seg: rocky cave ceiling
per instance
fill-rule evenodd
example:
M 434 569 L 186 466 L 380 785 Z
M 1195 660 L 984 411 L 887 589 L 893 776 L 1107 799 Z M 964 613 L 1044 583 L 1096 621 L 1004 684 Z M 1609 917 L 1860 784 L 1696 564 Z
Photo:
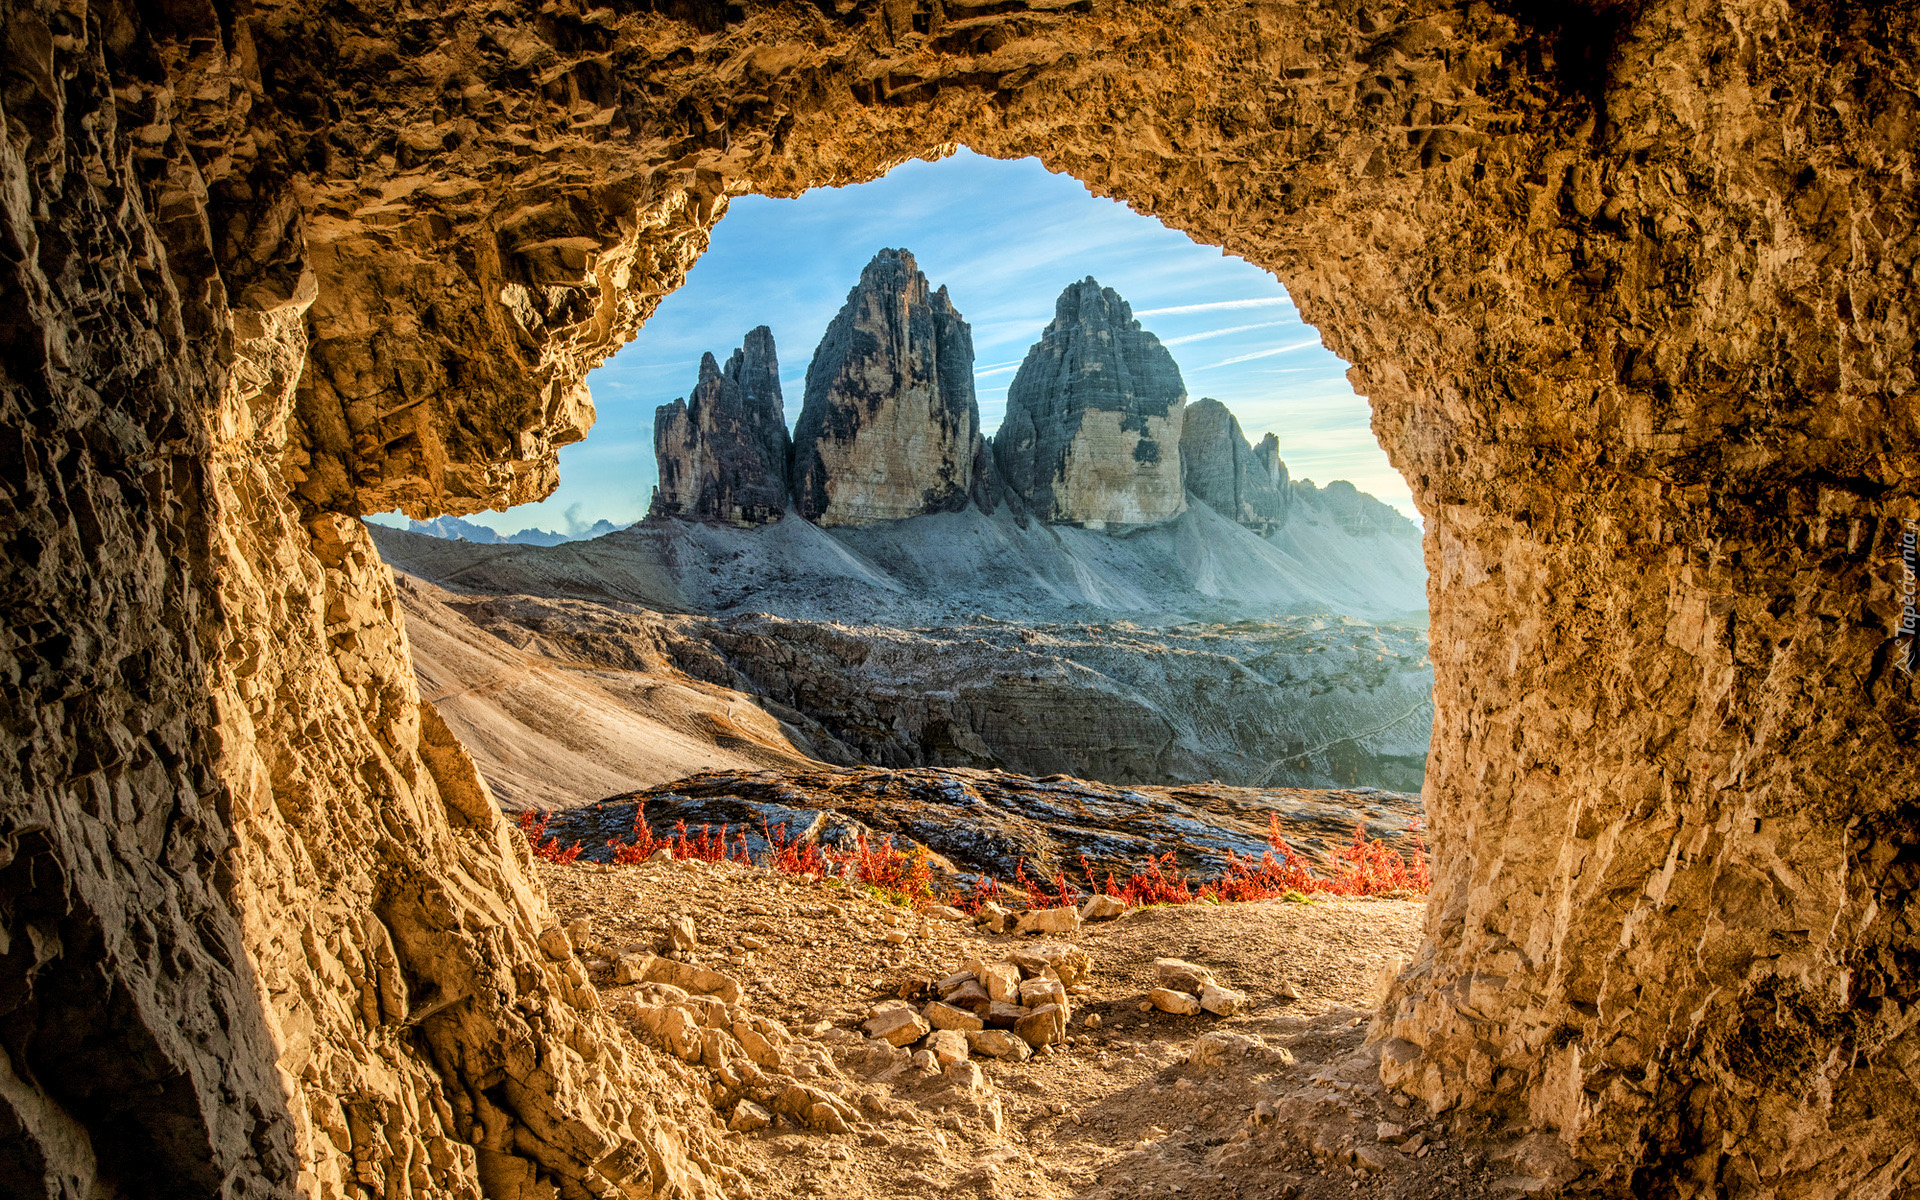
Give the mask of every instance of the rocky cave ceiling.
M 4 51 L 0 338 L 7 766 L 0 774 L 0 1117 L 19 1178 L 71 1195 L 596 1195 L 712 1192 L 728 1170 L 676 1085 L 625 1054 L 576 970 L 538 947 L 551 915 L 464 753 L 415 691 L 389 576 L 355 516 L 398 506 L 419 517 L 536 499 L 592 418 L 582 381 L 681 280 L 731 196 L 858 181 L 953 144 L 1044 163 L 1277 273 L 1374 405 L 1374 428 L 1426 517 L 1437 718 L 1426 794 L 1437 862 L 1427 941 L 1376 1024 L 1386 1082 L 1434 1106 L 1549 1134 L 1570 1175 L 1635 1195 L 1910 1196 L 1920 1013 L 1915 693 L 1896 634 L 1899 529 L 1920 516 L 1914 322 L 1918 22 L 1904 4 L 1639 0 L 1543 21 L 1531 3 L 1159 2 L 660 4 L 166 4 L 8 0 Z

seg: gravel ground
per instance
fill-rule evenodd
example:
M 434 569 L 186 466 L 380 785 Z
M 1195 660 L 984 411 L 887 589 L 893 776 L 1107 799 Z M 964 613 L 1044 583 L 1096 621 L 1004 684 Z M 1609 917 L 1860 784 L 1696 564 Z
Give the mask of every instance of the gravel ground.
M 1029 942 L 924 913 L 909 912 L 838 886 L 739 866 L 660 861 L 621 867 L 538 864 L 555 908 L 573 928 L 583 962 L 606 1005 L 652 1053 L 663 1043 L 639 1021 L 645 997 L 612 981 L 617 955 L 660 948 L 668 917 L 691 917 L 700 943 L 683 957 L 739 980 L 745 991 L 741 1008 L 791 1030 L 804 1082 L 845 1100 L 860 1116 L 845 1133 L 819 1133 L 782 1116 L 764 1130 L 725 1133 L 750 1194 L 763 1196 L 906 1197 L 1294 1197 L 1375 1196 L 1409 1200 L 1496 1195 L 1530 1182 L 1489 1166 L 1486 1150 L 1383 1093 L 1365 1036 L 1377 987 L 1417 947 L 1426 906 L 1420 900 L 1325 900 L 1135 910 L 1112 922 L 1086 925 L 1070 939 L 1092 956 L 1093 971 L 1074 999 L 1068 1041 L 1020 1063 L 978 1058 L 979 1076 L 887 1068 L 890 1051 L 857 1032 L 875 1003 L 914 997 L 970 954 L 999 955 Z M 1142 1011 L 1156 957 L 1195 961 L 1250 997 L 1246 1011 L 1229 1018 Z M 715 1102 L 718 1126 L 738 1101 L 709 1070 L 660 1055 Z

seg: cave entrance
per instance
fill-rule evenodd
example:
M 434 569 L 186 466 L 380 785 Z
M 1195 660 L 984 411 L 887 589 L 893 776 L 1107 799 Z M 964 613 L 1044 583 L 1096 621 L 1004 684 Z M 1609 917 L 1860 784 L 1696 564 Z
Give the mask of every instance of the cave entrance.
M 1025 159 L 999 160 L 965 151 L 908 162 L 870 183 L 732 200 L 700 259 L 628 344 L 588 377 L 598 418 L 590 439 L 562 449 L 554 495 L 489 518 L 412 521 L 412 531 L 480 543 L 552 544 L 600 537 L 593 554 L 624 565 L 621 598 L 713 618 L 712 638 L 747 694 L 818 723 L 776 745 L 832 761 L 987 768 L 1133 784 L 1368 789 L 1396 807 L 1372 832 L 1400 837 L 1417 815 L 1432 717 L 1424 558 L 1408 490 L 1371 433 L 1368 408 L 1275 277 Z M 499 712 L 470 695 L 466 678 L 436 680 L 455 730 L 467 736 L 503 803 L 562 808 L 771 752 L 760 743 L 675 751 L 641 764 L 620 744 L 540 781 L 496 755 Z M 896 672 L 863 672 L 818 649 L 819 629 L 845 622 L 913 634 Z M 538 594 L 543 553 L 488 558 L 495 585 Z M 390 543 L 389 556 L 425 577 L 477 581 L 460 555 L 433 561 Z M 965 674 L 939 661 L 946 637 L 996 653 Z M 801 622 L 738 636 L 750 613 Z M 810 664 L 799 672 L 762 654 L 769 640 Z M 1102 626 L 1126 621 L 1133 650 Z M 642 572 L 669 585 L 649 591 L 633 582 Z

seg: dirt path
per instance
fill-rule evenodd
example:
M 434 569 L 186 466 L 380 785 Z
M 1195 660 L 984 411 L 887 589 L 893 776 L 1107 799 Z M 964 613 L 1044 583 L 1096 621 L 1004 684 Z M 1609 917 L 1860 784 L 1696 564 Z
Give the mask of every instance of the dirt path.
M 1377 980 L 1416 949 L 1425 907 L 1420 901 L 1330 900 L 1136 910 L 1113 922 L 1085 925 L 1071 940 L 1092 957 L 1092 972 L 1072 997 L 1068 1040 L 1019 1063 L 980 1057 L 931 1073 L 859 1029 L 877 1003 L 914 998 L 970 955 L 997 957 L 1033 942 L 890 906 L 838 887 L 736 866 L 659 861 L 628 867 L 539 866 L 555 906 L 572 927 L 582 960 L 610 1011 L 714 1100 L 717 1127 L 756 1095 L 773 1108 L 782 1092 L 802 1083 L 854 1115 L 842 1132 L 824 1132 L 789 1114 L 754 1132 L 728 1132 L 743 1194 L 861 1199 L 950 1196 L 1131 1200 L 1136 1197 L 1386 1197 L 1407 1200 L 1498 1194 L 1539 1181 L 1506 1179 L 1445 1127 L 1383 1095 L 1365 1037 Z M 776 1073 L 733 1064 L 716 1071 L 712 1048 L 685 1067 L 662 1050 L 658 987 L 614 984 L 617 957 L 661 949 L 668 917 L 691 917 L 699 945 L 677 958 L 739 981 L 745 996 L 733 1009 L 696 997 L 690 1002 L 711 1025 L 770 1017 L 790 1038 Z M 1142 1011 L 1157 957 L 1199 962 L 1250 999 L 1246 1010 L 1230 1018 Z

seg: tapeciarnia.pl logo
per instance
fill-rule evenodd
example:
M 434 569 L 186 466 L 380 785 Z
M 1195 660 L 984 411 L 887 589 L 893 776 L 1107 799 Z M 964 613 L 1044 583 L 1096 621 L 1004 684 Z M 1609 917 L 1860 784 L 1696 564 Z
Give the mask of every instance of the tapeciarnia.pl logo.
M 1900 588 L 1902 607 L 1896 638 L 1901 644 L 1896 660 L 1897 668 L 1910 677 L 1920 665 L 1920 584 L 1916 583 L 1920 570 L 1920 522 L 1910 518 L 1905 520 L 1901 539 L 1902 575 Z

